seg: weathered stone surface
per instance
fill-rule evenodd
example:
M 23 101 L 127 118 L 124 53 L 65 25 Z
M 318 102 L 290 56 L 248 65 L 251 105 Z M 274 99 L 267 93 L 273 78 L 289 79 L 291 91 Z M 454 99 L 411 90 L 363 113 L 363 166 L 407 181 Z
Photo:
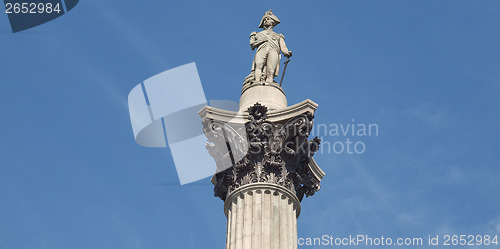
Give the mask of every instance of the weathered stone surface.
M 319 148 L 320 138 L 308 139 L 313 123 L 313 114 L 315 107 L 312 101 L 305 101 L 301 104 L 270 113 L 266 107 L 258 103 L 248 108 L 247 122 L 238 130 L 235 125 L 214 119 L 216 115 L 209 116 L 208 107 L 200 112 L 203 118 L 204 131 L 209 141 L 207 148 L 216 161 L 218 168 L 222 170 L 213 176 L 212 181 L 215 186 L 214 194 L 224 200 L 232 192 L 245 185 L 262 182 L 275 184 L 288 189 L 294 193 L 300 201 L 305 196 L 310 196 L 320 189 L 320 182 L 324 174 L 312 158 L 314 154 Z M 273 114 L 273 121 L 270 121 L 270 114 Z M 234 158 L 243 158 L 235 162 Z M 295 110 L 292 114 L 287 109 Z M 221 113 L 230 116 L 226 111 Z
M 297 227 L 296 222 L 300 212 L 300 202 L 291 191 L 278 185 L 266 183 L 256 183 L 245 186 L 230 194 L 225 202 L 224 210 L 228 219 L 227 228 L 226 249 L 251 249 L 274 248 L 294 249 L 297 248 L 296 240 L 297 236 Z

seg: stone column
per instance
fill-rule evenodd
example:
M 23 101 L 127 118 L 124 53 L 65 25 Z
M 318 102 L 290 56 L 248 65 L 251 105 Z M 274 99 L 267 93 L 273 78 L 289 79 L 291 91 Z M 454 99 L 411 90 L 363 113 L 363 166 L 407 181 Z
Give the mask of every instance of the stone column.
M 319 148 L 319 138 L 308 139 L 313 123 L 314 112 L 317 106 L 314 102 L 307 100 L 295 105 L 269 111 L 267 107 L 255 102 L 244 112 L 232 112 L 211 107 L 204 107 L 199 113 L 203 120 L 204 132 L 208 139 L 207 149 L 216 162 L 218 170 L 211 180 L 214 185 L 214 195 L 224 200 L 224 211 L 228 220 L 227 231 L 226 249 L 296 249 L 297 221 L 300 211 L 300 203 L 304 196 L 310 196 L 320 189 L 320 182 L 325 174 L 314 161 L 313 155 Z M 264 95 L 252 94 L 248 96 L 263 96 L 277 108 L 284 103 L 278 98 L 268 98 Z M 244 103 L 251 103 L 249 99 Z
M 291 191 L 276 184 L 260 183 L 246 185 L 229 195 L 225 201 L 224 210 L 228 219 L 226 249 L 260 249 L 264 248 L 273 249 L 289 249 L 296 248 L 297 228 L 296 224 L 300 211 L 300 203 L 296 196 Z

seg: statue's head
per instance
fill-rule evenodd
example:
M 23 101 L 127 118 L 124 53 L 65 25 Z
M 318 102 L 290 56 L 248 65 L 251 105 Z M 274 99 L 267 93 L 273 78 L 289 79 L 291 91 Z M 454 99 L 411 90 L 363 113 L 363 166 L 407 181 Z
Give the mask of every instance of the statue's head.
M 259 28 L 264 28 L 268 26 L 275 26 L 280 23 L 280 21 L 272 12 L 272 10 L 266 11 L 260 22 Z

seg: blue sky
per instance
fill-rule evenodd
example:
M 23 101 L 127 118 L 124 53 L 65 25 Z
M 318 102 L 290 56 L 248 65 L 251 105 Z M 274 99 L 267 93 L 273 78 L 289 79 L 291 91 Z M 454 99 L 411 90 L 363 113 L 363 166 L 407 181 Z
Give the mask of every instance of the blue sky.
M 213 196 L 213 188 L 207 179 L 183 186 L 179 184 L 169 149 L 143 148 L 134 142 L 127 106 L 127 95 L 135 85 L 160 72 L 191 62 L 196 62 L 207 99 L 238 101 L 243 80 L 250 70 L 253 54 L 248 43 L 249 33 L 256 31 L 263 12 L 271 8 L 281 21 L 275 30 L 285 35 L 287 46 L 294 52 L 283 85 L 290 105 L 309 98 L 319 104 L 315 120 L 316 124 L 376 123 L 379 128 L 378 136 L 350 138 L 366 145 L 364 154 L 320 153 L 314 157 L 326 173 L 320 192 L 302 202 L 302 213 L 298 221 L 299 237 L 328 235 L 344 236 L 353 235 L 426 237 L 430 234 L 500 234 L 500 140 L 500 28 L 500 2 L 495 0 L 467 1 L 371 1 L 256 1 L 240 3 L 232 1 L 107 1 L 83 0 L 69 13 L 52 22 L 12 35 L 6 14 L 0 15 L 1 72 L 0 111 L 0 249 L 134 248 L 224 248 L 226 224 L 222 201 Z M 324 142 L 344 141 L 346 136 L 323 137 Z

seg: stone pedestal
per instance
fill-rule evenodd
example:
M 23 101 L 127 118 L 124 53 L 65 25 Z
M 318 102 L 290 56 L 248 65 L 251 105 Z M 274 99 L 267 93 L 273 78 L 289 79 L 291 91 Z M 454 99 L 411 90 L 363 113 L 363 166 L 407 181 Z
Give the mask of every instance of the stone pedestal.
M 257 102 L 266 107 L 270 110 L 276 110 L 285 109 L 287 106 L 287 100 L 284 92 L 282 88 L 276 83 L 261 82 L 257 82 L 250 85 L 244 86 L 242 90 L 242 94 L 240 98 L 240 110 L 244 111 L 246 110 Z

